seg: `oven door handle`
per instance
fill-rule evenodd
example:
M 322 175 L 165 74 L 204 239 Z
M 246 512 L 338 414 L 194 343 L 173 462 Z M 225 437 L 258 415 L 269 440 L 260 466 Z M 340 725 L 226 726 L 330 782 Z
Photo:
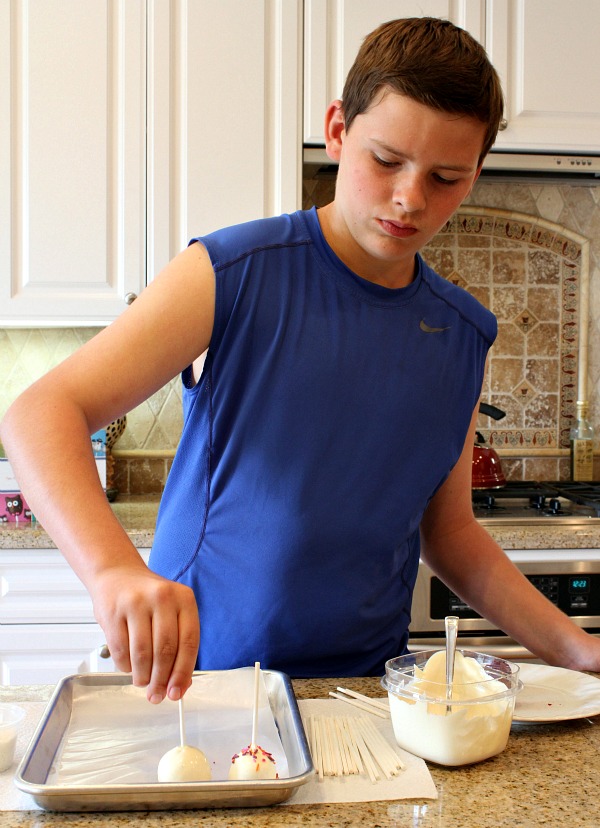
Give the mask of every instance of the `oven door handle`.
M 531 660 L 537 657 L 524 647 L 517 644 L 493 644 L 488 645 L 483 648 L 486 654 L 507 660 L 513 661 L 518 660 Z

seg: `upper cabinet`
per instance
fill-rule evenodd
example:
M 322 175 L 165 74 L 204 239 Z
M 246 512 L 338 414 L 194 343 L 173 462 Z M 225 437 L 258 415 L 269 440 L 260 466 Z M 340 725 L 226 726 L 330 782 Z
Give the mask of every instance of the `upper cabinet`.
M 600 77 L 600 53 L 597 42 L 600 28 L 600 4 L 595 0 L 578 0 L 576 7 L 561 0 L 395 0 L 305 0 L 305 93 L 304 144 L 323 145 L 323 121 L 325 110 L 330 101 L 341 96 L 344 79 L 364 36 L 382 22 L 395 18 L 413 16 L 431 16 L 449 19 L 467 30 L 484 45 L 501 78 L 506 100 L 506 128 L 500 132 L 495 146 L 501 150 L 587 152 L 600 152 L 600 88 L 594 80 Z
M 149 279 L 192 238 L 235 223 L 295 210 L 301 201 L 302 25 L 302 0 L 254 0 L 242 4 L 237 0 L 152 0 L 148 10 L 148 142 L 148 273 Z
M 365 36 L 382 23 L 395 18 L 428 16 L 446 18 L 469 31 L 477 39 L 482 43 L 485 35 L 485 0 L 369 0 L 305 0 L 304 79 L 304 144 L 324 145 L 324 116 L 327 107 L 332 100 L 341 98 L 344 81 Z
M 508 126 L 499 134 L 495 145 L 498 149 L 579 152 L 600 152 L 600 51 L 598 47 L 598 33 L 600 29 L 600 4 L 595 0 L 580 0 L 575 4 L 565 3 L 561 0 L 488 0 L 486 18 L 486 49 L 501 78 L 506 100 L 505 118 Z
M 59 0 L 0 0 L 0 122 L 0 324 L 35 324 L 44 319 L 53 324 L 89 324 L 114 317 L 124 307 L 125 294 L 137 291 L 144 278 L 145 154 L 145 10 L 140 1 L 114 2 Z
M 302 0 L 252 0 L 241 14 L 239 0 L 4 0 L 0 0 L 0 63 L 6 83 L 0 84 L 0 222 L 0 326 L 103 325 L 113 320 L 166 263 L 194 237 L 225 225 L 297 208 L 301 190 Z

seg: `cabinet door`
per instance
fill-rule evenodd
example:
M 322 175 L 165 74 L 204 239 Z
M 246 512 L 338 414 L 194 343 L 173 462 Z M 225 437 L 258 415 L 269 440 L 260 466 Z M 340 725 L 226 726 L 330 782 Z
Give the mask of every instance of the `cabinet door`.
M 97 325 L 111 320 L 125 308 L 125 294 L 139 291 L 145 277 L 145 0 L 0 0 L 0 221 L 0 323 L 4 325 Z
M 598 34 L 600 30 L 600 5 L 594 0 L 580 0 L 574 5 L 558 0 L 488 0 L 486 46 L 490 58 L 501 76 L 506 99 L 507 128 L 499 134 L 495 147 L 500 149 L 596 152 L 600 151 L 600 52 L 598 48 Z
M 55 684 L 67 675 L 92 672 L 115 672 L 115 665 L 105 649 L 105 636 L 97 624 L 49 624 L 41 625 L 32 624 L 28 625 L 0 625 L 0 677 L 3 685 Z
M 301 205 L 301 77 L 302 0 L 249 0 L 240 5 L 239 0 L 193 0 L 152 0 L 149 6 L 148 45 L 149 65 L 148 128 L 149 150 L 148 181 L 149 228 L 148 273 L 150 278 L 173 256 L 188 244 L 190 238 L 236 223 L 295 210 Z
M 0 551 L 0 625 L 33 625 L 46 623 L 63 625 L 94 622 L 92 601 L 86 589 L 57 549 L 21 549 Z M 140 549 L 140 555 L 146 563 L 149 557 L 149 549 Z
M 365 36 L 383 22 L 396 18 L 430 16 L 448 19 L 467 30 L 482 43 L 484 35 L 484 0 L 369 0 L 305 0 L 304 144 L 320 145 L 324 144 L 323 125 L 325 111 L 331 101 L 341 97 L 344 81 Z

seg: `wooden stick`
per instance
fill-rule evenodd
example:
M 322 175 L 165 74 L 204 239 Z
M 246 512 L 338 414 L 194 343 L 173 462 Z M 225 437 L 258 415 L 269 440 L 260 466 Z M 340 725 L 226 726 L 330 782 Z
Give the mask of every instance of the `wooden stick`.
M 256 661 L 254 667 L 254 686 L 253 709 L 251 743 L 251 749 L 254 750 L 257 745 L 258 709 L 259 690 L 260 668 L 260 662 Z
M 354 723 L 357 720 L 349 720 L 352 722 L 351 727 L 353 735 L 355 741 L 370 779 L 373 784 L 380 778 L 378 771 L 374 764 L 369 751 L 359 730 Z
M 179 717 L 180 739 L 180 746 L 184 747 L 186 743 L 184 717 L 183 698 L 180 697 L 179 702 Z
M 375 699 L 352 690 L 340 687 L 336 687 L 337 691 L 352 697 L 353 698 L 361 701 L 366 704 L 379 708 L 389 714 L 389 704 L 386 702 L 379 699 Z
M 374 758 L 380 766 L 387 778 L 397 775 L 399 771 L 405 767 L 402 761 L 382 734 L 377 730 L 372 722 L 364 718 L 356 723 L 362 735 Z
M 345 697 L 342 695 L 332 691 L 328 693 L 332 697 L 343 701 L 362 710 L 366 711 L 381 718 L 389 718 L 389 713 L 375 707 L 369 705 L 359 700 Z
M 349 723 L 349 719 L 346 717 L 342 717 L 342 730 L 349 750 L 353 759 L 353 763 L 356 768 L 356 773 L 362 773 L 364 770 L 364 766 L 360 754 L 354 741 Z

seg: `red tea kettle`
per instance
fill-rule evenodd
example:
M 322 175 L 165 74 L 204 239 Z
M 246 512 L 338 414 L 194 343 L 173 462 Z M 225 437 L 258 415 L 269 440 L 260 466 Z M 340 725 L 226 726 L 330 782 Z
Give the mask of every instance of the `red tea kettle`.
M 482 434 L 477 430 L 473 452 L 472 473 L 472 489 L 502 488 L 506 483 L 500 459 L 496 451 L 487 445 Z M 505 412 L 494 406 L 484 403 L 480 403 L 479 412 L 496 420 L 500 420 L 505 416 Z

